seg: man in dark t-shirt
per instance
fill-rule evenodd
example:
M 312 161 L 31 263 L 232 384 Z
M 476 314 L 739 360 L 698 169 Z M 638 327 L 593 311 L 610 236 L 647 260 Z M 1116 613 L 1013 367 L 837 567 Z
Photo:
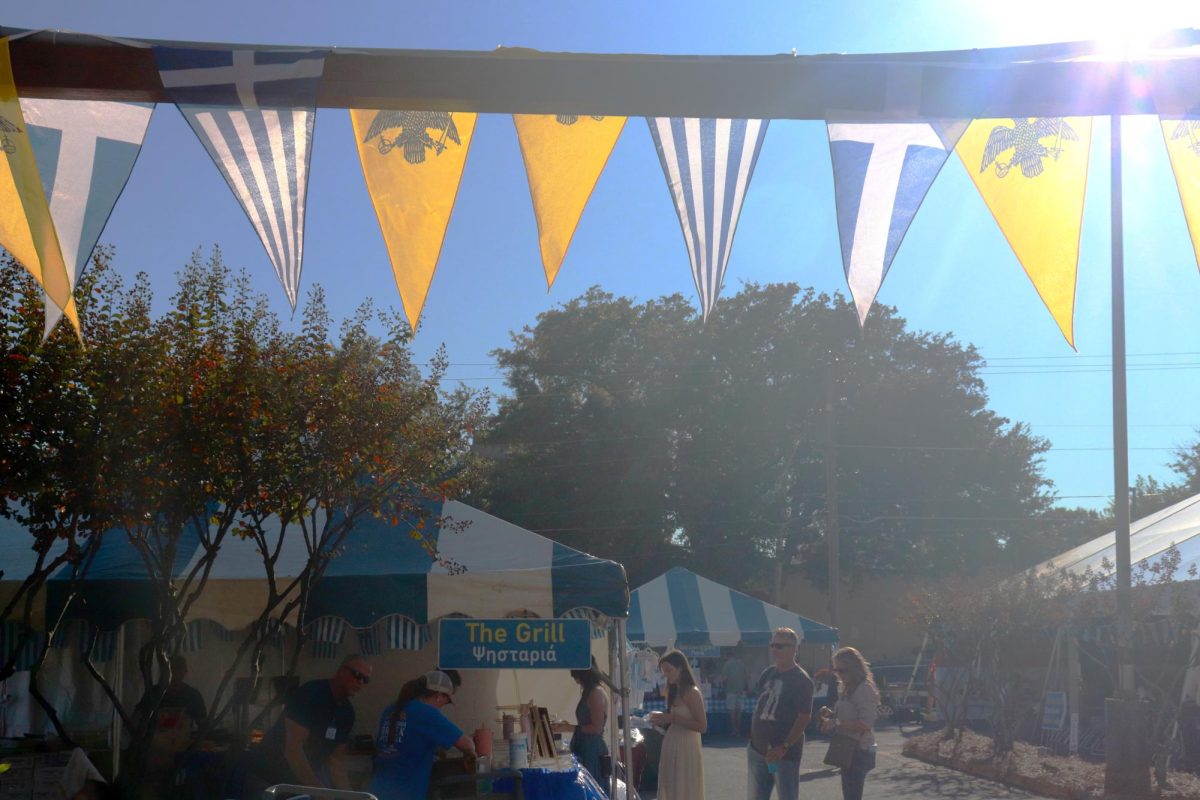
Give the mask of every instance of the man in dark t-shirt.
M 353 655 L 346 658 L 332 677 L 305 683 L 286 701 L 284 712 L 268 732 L 260 745 L 249 753 L 243 797 L 259 797 L 263 788 L 279 783 L 352 790 L 344 762 L 355 719 L 355 713 L 349 699 L 370 681 L 371 667 L 362 656 Z
M 751 741 L 748 750 L 748 781 L 747 800 L 769 800 L 773 789 L 777 789 L 778 800 L 797 800 L 799 792 L 799 768 L 804 742 L 804 731 L 811 717 L 813 687 L 812 678 L 794 661 L 799 640 L 795 631 L 789 628 L 777 628 L 772 634 L 770 649 L 771 666 L 762 673 L 756 684 L 757 699 L 751 723 Z

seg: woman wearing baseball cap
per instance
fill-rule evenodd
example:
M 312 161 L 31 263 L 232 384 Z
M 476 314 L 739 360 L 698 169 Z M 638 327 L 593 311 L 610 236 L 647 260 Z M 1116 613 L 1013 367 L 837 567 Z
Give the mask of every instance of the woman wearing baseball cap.
M 397 702 L 387 707 L 381 715 L 377 738 L 377 751 L 370 791 L 382 800 L 425 800 L 433 764 L 438 750 L 455 747 L 470 757 L 476 756 L 472 739 L 445 717 L 440 709 L 452 703 L 455 686 L 449 675 L 434 669 L 418 679 L 415 687 L 406 686 Z

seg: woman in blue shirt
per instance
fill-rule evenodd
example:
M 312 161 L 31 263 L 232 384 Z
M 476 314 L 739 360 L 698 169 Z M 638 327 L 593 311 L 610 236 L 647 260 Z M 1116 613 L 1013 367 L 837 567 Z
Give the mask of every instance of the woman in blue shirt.
M 472 741 L 439 710 L 453 702 L 454 684 L 446 673 L 434 670 L 421 677 L 417 697 L 407 701 L 403 694 L 399 700 L 385 709 L 380 718 L 373 778 L 368 790 L 382 800 L 425 800 L 432 768 L 438 750 L 454 747 L 473 758 L 476 752 Z

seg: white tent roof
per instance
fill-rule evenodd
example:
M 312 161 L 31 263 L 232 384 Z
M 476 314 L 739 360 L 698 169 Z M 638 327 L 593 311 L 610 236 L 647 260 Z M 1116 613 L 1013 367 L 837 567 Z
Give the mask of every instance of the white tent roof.
M 1173 545 L 1180 551 L 1181 561 L 1176 576 L 1183 580 L 1193 569 L 1200 570 L 1200 495 L 1197 495 L 1131 523 L 1131 563 L 1135 572 L 1139 565 L 1153 564 Z M 1109 532 L 1039 565 L 1033 569 L 1039 573 L 1060 569 L 1076 574 L 1082 574 L 1090 568 L 1096 575 L 1105 576 L 1115 571 L 1115 532 Z

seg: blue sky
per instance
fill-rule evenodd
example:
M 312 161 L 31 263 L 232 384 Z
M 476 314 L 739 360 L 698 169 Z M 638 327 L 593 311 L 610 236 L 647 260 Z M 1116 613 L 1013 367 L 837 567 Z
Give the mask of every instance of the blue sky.
M 153 38 L 271 44 L 485 50 L 501 45 L 560 51 L 689 54 L 857 53 L 972 48 L 1111 37 L 1117 34 L 1200 26 L 1200 12 L 1180 3 L 1031 2 L 803 1 L 740 4 L 659 0 L 655 2 L 313 2 L 309 0 L 208 0 L 202 3 L 119 0 L 0 2 L 0 24 Z M 1052 441 L 1045 468 L 1064 504 L 1102 507 L 1112 493 L 1109 292 L 1108 122 L 1096 121 L 1080 260 L 1075 352 L 1063 341 L 962 167 L 951 159 L 933 187 L 896 258 L 879 297 L 920 329 L 946 331 L 981 348 L 993 409 Z M 547 293 L 537 248 L 537 233 L 516 137 L 509 116 L 481 116 L 416 347 L 423 356 L 445 342 L 452 364 L 450 376 L 477 387 L 503 388 L 487 354 L 542 311 L 597 284 L 614 293 L 646 298 L 679 291 L 694 298 L 686 251 L 645 122 L 631 119 L 584 215 L 553 292 Z M 1131 473 L 1168 477 L 1172 449 L 1191 440 L 1200 420 L 1194 397 L 1200 388 L 1200 277 L 1155 119 L 1127 118 L 1124 124 L 1126 249 Z M 124 272 L 148 271 L 161 298 L 169 294 L 177 270 L 195 249 L 219 244 L 230 264 L 247 269 L 285 317 L 289 310 L 263 250 L 231 193 L 176 109 L 163 105 L 156 111 L 138 164 L 101 240 L 117 246 L 117 266 Z M 794 281 L 826 291 L 844 291 L 827 142 L 821 122 L 773 121 L 744 208 L 726 278 L 727 294 L 746 281 Z M 364 184 L 346 111 L 322 110 L 318 117 L 310 187 L 303 286 L 323 284 L 335 314 L 344 315 L 367 296 L 399 308 L 386 252 Z

